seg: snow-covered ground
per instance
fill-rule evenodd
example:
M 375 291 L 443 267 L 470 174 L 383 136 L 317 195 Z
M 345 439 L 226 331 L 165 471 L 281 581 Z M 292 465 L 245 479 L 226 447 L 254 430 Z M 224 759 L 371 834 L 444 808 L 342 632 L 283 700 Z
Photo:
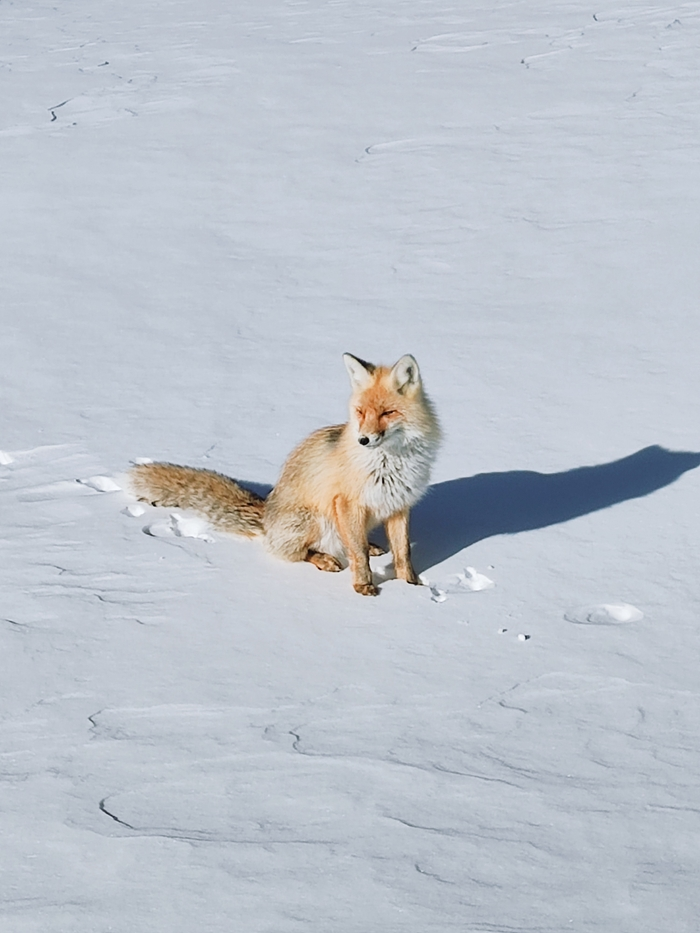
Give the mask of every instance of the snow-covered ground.
M 0 788 L 0 908 L 11 933 L 376 933 L 661 933 L 695 933 L 700 911 L 700 703 L 698 298 L 700 281 L 700 7 L 694 1 L 661 6 L 642 0 L 601 8 L 575 0 L 462 4 L 440 0 L 119 0 L 1 0 L 0 5 L 1 324 L 0 491 Z M 133 457 L 152 457 L 218 469 L 248 481 L 270 485 L 290 448 L 315 427 L 343 420 L 349 387 L 340 356 L 345 350 L 377 362 L 415 353 L 447 436 L 430 493 L 413 516 L 416 563 L 432 585 L 416 589 L 388 578 L 375 601 L 354 595 L 348 577 L 275 562 L 255 542 L 142 534 L 171 513 L 127 514 L 128 497 L 74 482 L 97 475 L 117 476 Z

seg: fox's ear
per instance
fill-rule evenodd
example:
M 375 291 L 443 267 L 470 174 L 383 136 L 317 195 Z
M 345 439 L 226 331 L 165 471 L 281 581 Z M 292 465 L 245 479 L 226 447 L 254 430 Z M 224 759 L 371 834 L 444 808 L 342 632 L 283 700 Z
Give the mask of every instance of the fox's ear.
M 348 353 L 344 353 L 343 358 L 347 370 L 350 376 L 352 387 L 355 389 L 365 389 L 372 381 L 372 376 L 376 367 L 372 364 L 355 357 Z
M 391 376 L 397 391 L 402 392 L 420 386 L 421 380 L 419 368 L 415 359 L 412 355 L 408 354 L 402 357 L 394 366 L 391 371 Z

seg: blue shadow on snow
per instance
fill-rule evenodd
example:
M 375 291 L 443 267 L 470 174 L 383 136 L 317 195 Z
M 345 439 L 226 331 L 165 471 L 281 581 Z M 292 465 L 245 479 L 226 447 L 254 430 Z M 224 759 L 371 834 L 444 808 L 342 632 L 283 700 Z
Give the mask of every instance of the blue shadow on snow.
M 667 450 L 655 445 L 643 449 L 627 457 L 610 463 L 576 468 L 562 473 L 545 474 L 529 471 L 512 471 L 463 477 L 434 485 L 411 512 L 411 537 L 414 544 L 412 554 L 417 573 L 438 564 L 479 540 L 495 535 L 516 533 L 541 528 L 573 519 L 624 501 L 645 496 L 672 483 L 684 473 L 700 465 L 700 453 Z

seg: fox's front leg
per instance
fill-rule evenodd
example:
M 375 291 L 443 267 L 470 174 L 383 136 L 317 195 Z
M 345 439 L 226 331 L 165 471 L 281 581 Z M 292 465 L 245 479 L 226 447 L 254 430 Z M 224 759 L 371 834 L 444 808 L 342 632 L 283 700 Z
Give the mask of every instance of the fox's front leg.
M 394 564 L 397 578 L 404 580 L 409 583 L 419 585 L 420 581 L 412 565 L 410 553 L 409 522 L 409 512 L 407 510 L 396 513 L 385 522 L 386 533 L 394 559 Z
M 334 502 L 334 507 L 337 529 L 349 561 L 355 591 L 363 595 L 378 596 L 378 589 L 373 585 L 369 562 L 369 547 L 366 528 L 366 510 L 351 503 L 342 496 L 337 496 Z

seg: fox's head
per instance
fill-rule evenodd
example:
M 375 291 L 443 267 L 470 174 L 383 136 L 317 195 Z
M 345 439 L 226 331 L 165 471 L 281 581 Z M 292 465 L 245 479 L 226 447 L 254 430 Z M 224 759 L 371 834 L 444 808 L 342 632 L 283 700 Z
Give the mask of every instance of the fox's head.
M 428 403 L 423 393 L 419 367 L 413 356 L 405 355 L 392 367 L 376 366 L 346 353 L 343 358 L 350 377 L 353 391 L 350 401 L 350 425 L 355 430 L 358 443 L 370 449 L 392 441 L 400 441 L 409 437 L 425 434 L 434 422 Z

